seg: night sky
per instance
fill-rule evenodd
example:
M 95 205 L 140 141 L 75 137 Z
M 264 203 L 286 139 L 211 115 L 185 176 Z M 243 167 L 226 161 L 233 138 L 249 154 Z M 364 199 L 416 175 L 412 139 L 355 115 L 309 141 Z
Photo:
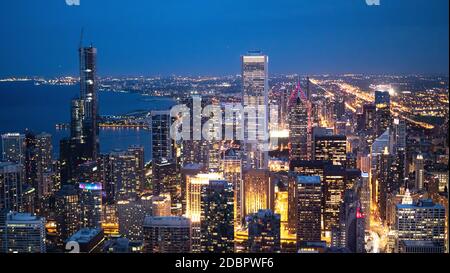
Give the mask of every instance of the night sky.
M 81 0 L 81 6 L 67 6 L 64 0 L 0 0 L 0 77 L 11 76 L 56 76 L 77 75 L 77 48 L 79 44 L 81 27 L 85 29 L 85 44 L 93 43 L 99 50 L 98 69 L 100 75 L 234 75 L 240 72 L 239 56 L 250 50 L 260 49 L 270 57 L 270 74 L 291 73 L 402 73 L 448 74 L 449 58 L 449 0 L 381 0 L 381 6 L 367 6 L 364 0 L 130 0 Z

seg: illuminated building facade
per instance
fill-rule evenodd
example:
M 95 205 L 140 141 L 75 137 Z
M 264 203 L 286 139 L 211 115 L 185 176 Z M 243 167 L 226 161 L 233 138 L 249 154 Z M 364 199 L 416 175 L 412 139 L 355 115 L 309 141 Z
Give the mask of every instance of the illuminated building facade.
M 83 227 L 96 228 L 100 228 L 102 223 L 102 190 L 103 188 L 101 183 L 87 182 L 80 182 L 79 185 L 79 196 L 80 208 L 81 220 L 83 224 Z
M 22 207 L 23 176 L 22 165 L 11 162 L 0 162 L 0 209 L 5 209 L 15 211 L 21 211 Z
M 191 224 L 190 219 L 178 216 L 164 217 L 147 216 L 143 222 L 144 240 L 144 251 L 147 253 L 187 253 L 191 252 Z
M 306 103 L 306 101 L 302 101 L 300 97 L 296 97 L 294 102 L 291 103 L 289 113 L 289 133 L 290 155 L 290 160 L 308 160 L 310 156 L 308 152 L 308 109 Z
M 443 247 L 445 246 L 445 220 L 446 218 L 445 209 L 442 205 L 433 203 L 433 200 L 426 200 L 422 199 L 415 203 L 410 200 L 406 200 L 400 204 L 397 205 L 396 216 L 396 229 L 398 234 L 397 247 L 398 248 L 402 241 L 408 241 L 410 240 L 434 242 Z
M 316 136 L 314 139 L 314 159 L 317 160 L 328 161 L 332 161 L 334 165 L 346 165 L 347 153 L 347 140 L 346 136 L 335 135 L 331 136 Z
M 244 153 L 246 161 L 246 167 L 254 169 L 267 169 L 268 163 L 268 153 L 264 146 L 265 143 L 268 142 L 268 108 L 268 93 L 269 89 L 268 74 L 268 56 L 263 55 L 259 52 L 250 52 L 241 58 L 242 70 L 243 92 L 243 99 L 242 103 L 244 108 L 255 110 L 255 115 L 244 115 Z
M 208 185 L 204 186 L 201 193 L 201 253 L 230 253 L 234 252 L 234 210 L 233 189 L 232 184 L 229 184 L 228 181 L 222 180 L 217 181 L 211 180 Z
M 224 179 L 229 182 L 233 185 L 234 199 L 234 215 L 235 227 L 238 228 L 241 224 L 243 220 L 243 213 L 244 215 L 243 206 L 243 200 L 244 200 L 242 187 L 243 185 L 242 160 L 240 156 L 236 150 L 231 149 L 224 152 L 224 156 L 222 162 L 223 168 L 222 166 L 223 171 Z
M 244 194 L 244 217 L 249 214 L 256 213 L 260 210 L 269 209 L 273 209 L 273 205 L 274 187 L 273 182 L 268 171 L 266 170 L 245 170 L 244 173 L 244 184 L 243 188 Z
M 2 149 L 2 160 L 12 162 L 19 164 L 24 164 L 25 154 L 25 135 L 17 133 L 8 133 L 1 135 Z
M 296 228 L 297 232 L 297 244 L 298 248 L 302 242 L 316 242 L 321 240 L 321 217 L 322 213 L 321 209 L 322 201 L 322 184 L 319 176 L 296 176 L 297 192 L 296 196 L 297 202 Z
M 11 212 L 6 215 L 4 236 L 5 240 L 5 252 L 10 253 L 46 253 L 46 241 L 45 218 L 44 218 L 27 213 L 21 213 Z
M 248 228 L 248 249 L 250 253 L 276 253 L 280 251 L 281 245 L 280 222 L 280 215 L 274 214 L 272 210 L 260 210 L 256 213 L 250 214 L 246 217 L 246 220 Z
M 61 189 L 57 192 L 55 196 L 56 218 L 57 229 L 59 241 L 60 244 L 69 237 L 77 231 L 81 226 L 81 217 L 79 201 L 79 197 L 77 188 L 73 185 L 63 185 Z

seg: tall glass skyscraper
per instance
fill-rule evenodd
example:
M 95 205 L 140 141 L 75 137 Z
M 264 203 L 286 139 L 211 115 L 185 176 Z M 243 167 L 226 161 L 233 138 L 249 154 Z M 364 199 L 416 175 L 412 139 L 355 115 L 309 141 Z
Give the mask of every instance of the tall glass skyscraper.
M 244 115 L 244 153 L 246 157 L 246 164 L 248 168 L 259 169 L 267 169 L 268 165 L 268 153 L 264 146 L 268 141 L 268 79 L 268 56 L 264 55 L 257 51 L 253 51 L 241 57 L 242 65 L 242 76 L 243 86 L 242 101 L 244 109 L 248 109 L 252 113 L 246 112 Z

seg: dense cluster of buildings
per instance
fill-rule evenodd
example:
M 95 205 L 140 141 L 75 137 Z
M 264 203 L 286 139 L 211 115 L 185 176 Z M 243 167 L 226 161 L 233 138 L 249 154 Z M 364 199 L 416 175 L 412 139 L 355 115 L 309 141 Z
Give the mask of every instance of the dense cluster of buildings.
M 59 160 L 52 159 L 52 143 L 50 134 L 10 133 L 1 136 L 2 152 L 0 167 L 0 252 L 90 252 L 121 253 L 132 252 L 163 253 L 184 252 L 205 253 L 345 252 L 362 253 L 369 252 L 440 253 L 448 251 L 448 142 L 433 142 L 433 136 L 442 133 L 418 128 L 391 111 L 391 99 L 388 91 L 375 91 L 375 103 L 364 105 L 355 112 L 349 111 L 344 98 L 319 95 L 308 78 L 295 84 L 285 83 L 275 90 L 269 86 L 268 57 L 258 52 L 250 52 L 242 58 L 242 95 L 239 100 L 241 106 L 255 109 L 256 116 L 245 115 L 220 123 L 221 127 L 253 124 L 241 140 L 223 139 L 210 127 L 208 139 L 194 137 L 205 132 L 189 120 L 190 137 L 174 140 L 170 129 L 177 118 L 169 111 L 151 111 L 148 122 L 151 129 L 152 155 L 151 166 L 146 164 L 143 147 L 133 146 L 124 151 L 112 151 L 106 155 L 100 153 L 96 72 L 96 47 L 80 48 L 80 97 L 73 100 L 71 106 L 70 136 L 61 140 Z M 199 117 L 202 124 L 211 117 L 197 112 L 196 106 L 213 105 L 223 113 L 231 106 L 211 95 L 184 98 L 179 102 L 190 109 L 190 117 Z M 275 121 L 263 106 L 278 105 Z M 278 136 L 278 146 L 267 145 L 267 138 Z

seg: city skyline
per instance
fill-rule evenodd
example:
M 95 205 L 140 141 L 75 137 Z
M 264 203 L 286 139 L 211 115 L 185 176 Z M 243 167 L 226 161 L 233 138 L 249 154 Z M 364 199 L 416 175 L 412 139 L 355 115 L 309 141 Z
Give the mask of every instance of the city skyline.
M 4 24 L 12 27 L 0 29 L 9 42 L 0 45 L 0 77 L 17 76 L 62 76 L 77 75 L 76 62 L 67 56 L 77 50 L 81 29 L 84 29 L 84 42 L 103 49 L 98 61 L 99 75 L 123 76 L 130 75 L 238 75 L 239 60 L 234 56 L 244 55 L 248 50 L 260 50 L 271 57 L 271 74 L 335 74 L 356 73 L 379 74 L 448 74 L 448 1 L 438 0 L 428 2 L 413 0 L 381 1 L 381 6 L 369 6 L 363 1 L 285 1 L 280 4 L 267 1 L 237 3 L 233 1 L 218 4 L 210 1 L 195 1 L 159 3 L 141 1 L 133 5 L 127 5 L 120 0 L 110 1 L 81 1 L 80 6 L 69 6 L 63 1 L 54 1 L 44 4 L 19 1 L 1 3 L 1 17 Z M 51 57 L 44 60 L 42 52 L 52 52 Z M 127 20 L 116 20 L 122 17 L 133 19 Z
M 1 45 L 0 52 L 7 57 L 0 70 L 0 253 L 63 253 L 220 254 L 227 265 L 219 265 L 210 257 L 204 260 L 176 259 L 172 267 L 218 267 L 237 268 L 249 261 L 251 268 L 273 268 L 272 257 L 241 258 L 225 256 L 231 253 L 275 253 L 297 255 L 305 253 L 449 253 L 449 77 L 389 74 L 391 69 L 424 65 L 423 69 L 437 68 L 448 61 L 435 43 L 424 43 L 408 46 L 396 44 L 407 36 L 442 26 L 441 16 L 425 17 L 441 5 L 405 7 L 406 11 L 420 12 L 425 15 L 410 25 L 408 15 L 384 14 L 383 27 L 391 29 L 416 26 L 402 37 L 392 37 L 395 32 L 383 31 L 383 38 L 393 43 L 377 45 L 380 51 L 371 53 L 358 42 L 370 43 L 352 22 L 363 21 L 375 25 L 374 15 L 340 19 L 332 24 L 335 13 L 359 11 L 359 7 L 383 13 L 402 2 L 353 1 L 341 5 L 327 0 L 308 5 L 304 13 L 297 14 L 306 2 L 275 4 L 262 1 L 259 7 L 251 1 L 240 4 L 249 11 L 232 9 L 231 1 L 221 5 L 200 0 L 179 6 L 173 3 L 154 5 L 175 15 L 178 7 L 186 7 L 178 19 L 153 22 L 158 30 L 177 25 L 177 31 L 165 33 L 181 39 L 177 47 L 167 46 L 163 55 L 156 45 L 143 54 L 141 50 L 152 41 L 143 39 L 141 43 L 127 37 L 148 22 L 132 12 L 144 13 L 148 3 L 138 10 L 129 5 L 121 10 L 128 20 L 117 20 L 115 11 L 119 8 L 117 0 L 101 9 L 98 2 L 72 0 L 48 6 L 53 16 L 64 7 L 82 15 L 78 20 L 66 14 L 68 35 L 73 35 L 85 17 L 100 11 L 107 12 L 87 21 L 98 29 L 109 26 L 99 33 L 81 30 L 77 50 L 63 50 L 71 40 L 53 41 L 44 33 L 40 43 L 21 43 L 16 41 L 23 26 L 29 29 L 20 39 L 27 40 L 35 27 L 55 27 L 52 15 L 39 26 L 28 27 L 36 17 L 32 16 L 11 27 L 18 36 L 12 37 L 13 54 L 7 54 L 8 42 Z M 303 19 L 314 14 L 316 8 L 329 17 L 321 22 L 333 30 L 332 43 L 303 49 L 294 38 L 289 51 L 278 43 L 291 41 L 282 37 L 296 28 L 289 15 Z M 218 34 L 223 30 L 215 25 L 226 17 L 217 16 L 215 7 L 243 20 L 239 30 L 227 25 L 240 48 L 215 58 L 213 42 L 195 46 L 197 42 L 210 40 L 213 36 L 191 36 L 196 26 Z M 194 47 L 208 62 L 208 72 L 241 70 L 233 76 L 104 77 L 118 69 L 132 74 L 145 63 L 159 70 L 181 71 L 202 71 L 206 63 L 194 61 L 201 55 L 191 55 Z M 26 77 L 1 76 L 3 70 L 14 73 L 17 69 L 54 72 L 54 61 L 62 62 L 61 71 L 75 63 L 76 74 L 69 76 Z M 363 72 L 333 75 L 313 73 L 315 68 L 357 67 L 360 60 L 374 70 L 381 69 L 381 76 Z M 276 69 L 291 69 L 290 61 L 307 72 L 278 73 Z M 425 46 L 433 48 L 433 53 L 421 50 L 418 59 L 405 56 Z M 127 44 L 111 43 L 122 28 L 127 30 L 122 37 Z M 26 48 L 32 59 L 28 66 L 22 63 L 21 51 Z M 260 47 L 273 47 L 277 50 L 259 50 L 244 41 L 241 34 Z M 388 58 L 390 64 L 400 61 L 401 65 L 387 68 L 384 56 L 391 54 L 399 58 Z M 198 6 L 208 11 L 205 18 L 192 12 Z M 263 30 L 280 28 L 280 32 L 265 37 Z M 49 44 L 53 46 L 39 56 L 34 53 Z M 301 55 L 314 59 L 311 63 L 298 61 Z M 448 35 L 438 40 L 448 48 Z M 119 54 L 125 48 L 129 53 L 124 61 Z M 17 57 L 17 63 L 9 67 L 10 56 Z M 179 26 L 185 16 L 196 17 Z M 341 40 L 344 33 L 357 41 Z M 321 25 L 311 22 L 311 32 Z M 333 47 L 342 42 L 346 49 Z M 440 64 L 431 57 L 439 54 Z M 275 267 L 280 267 L 279 258 L 275 258 Z M 279 11 L 286 12 L 280 22 Z M 302 43 L 311 47 L 316 41 Z M 204 18 L 210 25 L 199 24 Z

